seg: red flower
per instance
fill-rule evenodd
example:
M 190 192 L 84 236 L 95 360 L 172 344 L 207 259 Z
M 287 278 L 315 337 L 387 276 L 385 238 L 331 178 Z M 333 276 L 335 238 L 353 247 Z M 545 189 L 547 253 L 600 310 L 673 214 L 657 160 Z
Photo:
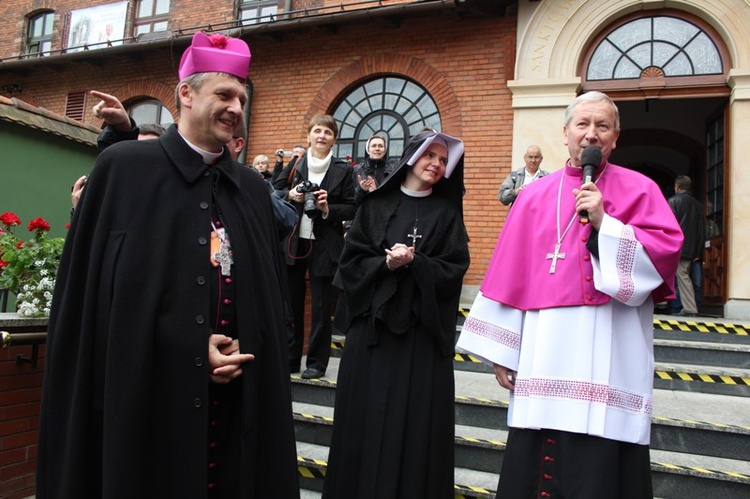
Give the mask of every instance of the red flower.
M 224 35 L 216 33 L 209 35 L 209 40 L 215 47 L 223 49 L 227 45 L 228 38 Z
M 0 222 L 7 227 L 11 227 L 13 226 L 20 225 L 21 221 L 18 216 L 11 212 L 4 212 L 0 217 Z
M 23 241 L 19 240 L 18 242 L 17 240 L 16 247 L 17 249 L 21 249 L 23 247 L 24 243 Z
M 2 260 L 0 260 L 0 269 L 1 269 L 9 265 L 9 262 Z
M 70 228 L 70 224 L 69 222 L 65 224 L 65 229 L 69 229 Z
M 38 217 L 31 220 L 28 225 L 28 231 L 36 231 L 37 233 L 46 232 L 50 230 L 50 224 L 46 221 L 40 217 Z

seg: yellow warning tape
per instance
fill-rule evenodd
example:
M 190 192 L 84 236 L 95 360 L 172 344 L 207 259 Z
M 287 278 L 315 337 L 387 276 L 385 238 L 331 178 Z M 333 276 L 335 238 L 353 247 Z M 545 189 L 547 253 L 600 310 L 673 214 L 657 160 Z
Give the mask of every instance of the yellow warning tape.
M 682 320 L 670 319 L 667 320 L 655 319 L 653 321 L 654 329 L 669 331 L 698 332 L 707 333 L 734 334 L 740 336 L 749 336 L 750 325 L 717 323 L 711 322 L 702 322 L 680 319 Z
M 750 386 L 750 377 L 731 376 L 700 373 L 689 373 L 672 371 L 656 370 L 653 377 L 657 379 L 668 380 L 693 381 L 708 383 L 744 386 Z M 455 362 L 483 363 L 481 360 L 471 355 L 463 353 L 455 353 L 454 358 Z
M 718 476 L 730 477 L 736 480 L 744 481 L 750 483 L 750 476 L 734 472 L 725 472 L 696 467 L 692 467 L 680 466 L 667 463 L 651 462 L 652 471 L 659 471 L 658 467 L 662 467 L 671 472 L 677 472 L 688 471 L 705 475 L 711 478 Z
M 654 319 L 653 324 L 655 329 L 670 331 L 682 331 L 687 332 L 691 331 L 707 333 L 735 334 L 741 336 L 746 336 L 750 335 L 750 325 L 744 324 L 740 324 L 718 323 L 705 321 L 682 319 Z M 458 313 L 465 318 L 468 317 L 469 309 L 459 308 Z
M 725 472 L 696 467 L 690 467 L 680 466 L 668 463 L 651 462 L 652 471 L 663 471 L 673 473 L 689 472 L 705 475 L 706 478 L 728 477 L 736 481 L 741 481 L 750 483 L 750 476 L 734 472 Z M 309 459 L 297 456 L 298 468 L 298 472 L 301 477 L 309 479 L 325 479 L 327 467 L 327 462 L 318 460 Z M 458 499 L 473 499 L 488 498 L 492 497 L 493 491 L 479 487 L 475 487 L 456 484 L 454 485 L 455 497 Z
M 695 381 L 707 383 L 724 384 L 742 386 L 750 386 L 750 377 L 732 376 L 695 373 L 673 372 L 661 370 L 656 370 L 654 373 L 654 377 L 659 379 L 666 380 L 691 381 Z

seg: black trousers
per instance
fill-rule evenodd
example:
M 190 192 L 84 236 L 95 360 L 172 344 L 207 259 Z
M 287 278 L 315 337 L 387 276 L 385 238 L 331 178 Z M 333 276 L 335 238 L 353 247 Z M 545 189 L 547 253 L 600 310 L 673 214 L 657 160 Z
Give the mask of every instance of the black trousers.
M 531 430 L 510 428 L 497 493 L 497 499 L 525 499 L 546 497 L 560 499 L 653 499 L 652 487 L 649 451 L 648 446 L 627 443 L 586 435 L 554 430 Z
M 337 290 L 332 284 L 333 276 L 318 276 L 308 267 L 308 259 L 304 258 L 296 260 L 294 264 L 287 267 L 287 275 L 289 286 L 292 312 L 294 320 L 294 340 L 290 345 L 290 366 L 293 370 L 300 366 L 304 342 L 304 311 L 306 291 L 306 276 L 310 269 L 309 276 L 311 299 L 311 327 L 306 367 L 318 369 L 325 372 L 330 358 L 332 330 L 331 317 L 333 304 L 337 295 Z M 297 256 L 303 256 L 309 252 L 311 241 L 304 239 L 299 239 L 297 251 Z

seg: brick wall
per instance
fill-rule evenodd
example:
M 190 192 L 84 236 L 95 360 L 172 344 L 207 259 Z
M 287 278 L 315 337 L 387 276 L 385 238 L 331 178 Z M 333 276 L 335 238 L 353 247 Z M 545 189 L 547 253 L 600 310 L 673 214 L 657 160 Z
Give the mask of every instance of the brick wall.
M 40 347 L 40 357 L 38 369 L 34 373 L 29 364 L 16 365 L 16 356 L 21 355 L 27 358 L 31 357 L 32 346 L 18 346 L 0 350 L 0 497 L 6 499 L 21 499 L 33 495 L 35 490 L 36 445 L 41 393 L 43 357 L 44 347 Z
M 349 89 L 376 75 L 395 74 L 411 78 L 429 90 L 439 106 L 445 132 L 461 136 L 466 144 L 466 176 L 465 219 L 471 240 L 472 264 L 464 283 L 479 285 L 507 210 L 495 199 L 497 189 L 511 168 L 512 118 L 511 97 L 506 85 L 507 75 L 512 74 L 515 22 L 513 18 L 470 18 L 464 22 L 446 11 L 432 16 L 403 19 L 399 28 L 373 23 L 340 26 L 335 33 L 317 28 L 283 33 L 280 41 L 264 37 L 248 38 L 253 54 L 250 73 L 253 89 L 252 112 L 247 156 L 251 158 L 260 153 L 271 156 L 276 149 L 305 141 L 306 123 L 314 112 L 332 110 Z M 127 102 L 143 97 L 157 97 L 176 115 L 173 96 L 178 61 L 185 45 L 177 45 L 171 49 L 153 49 L 136 58 L 120 57 L 98 61 L 97 65 L 81 62 L 64 70 L 36 69 L 28 76 L 0 73 L 0 85 L 19 81 L 23 87 L 22 97 L 58 113 L 64 113 L 65 96 L 69 93 L 93 88 L 114 94 Z M 87 102 L 84 122 L 100 125 L 90 112 L 93 102 Z

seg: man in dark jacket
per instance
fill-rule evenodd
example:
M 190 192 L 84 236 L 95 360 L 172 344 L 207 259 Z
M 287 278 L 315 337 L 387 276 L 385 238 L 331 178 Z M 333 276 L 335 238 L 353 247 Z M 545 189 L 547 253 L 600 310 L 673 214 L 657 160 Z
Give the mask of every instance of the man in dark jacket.
M 232 160 L 225 144 L 231 139 L 247 99 L 245 83 L 251 53 L 244 41 L 197 33 L 180 62 L 178 87 L 179 127 L 173 125 L 159 140 L 122 142 L 107 148 L 98 158 L 74 215 L 59 270 L 48 332 L 38 451 L 37 496 L 42 499 L 165 497 L 204 499 L 211 497 L 254 498 L 299 498 L 287 355 L 284 348 L 281 262 L 271 200 L 265 182 L 248 168 Z
M 680 315 L 689 316 L 696 316 L 698 312 L 693 284 L 690 275 L 691 265 L 702 258 L 705 244 L 705 225 L 704 210 L 699 201 L 691 195 L 691 178 L 685 175 L 679 175 L 675 181 L 675 195 L 668 199 L 668 203 L 680 225 L 684 236 L 679 265 L 676 276 L 677 286 L 682 308 Z

